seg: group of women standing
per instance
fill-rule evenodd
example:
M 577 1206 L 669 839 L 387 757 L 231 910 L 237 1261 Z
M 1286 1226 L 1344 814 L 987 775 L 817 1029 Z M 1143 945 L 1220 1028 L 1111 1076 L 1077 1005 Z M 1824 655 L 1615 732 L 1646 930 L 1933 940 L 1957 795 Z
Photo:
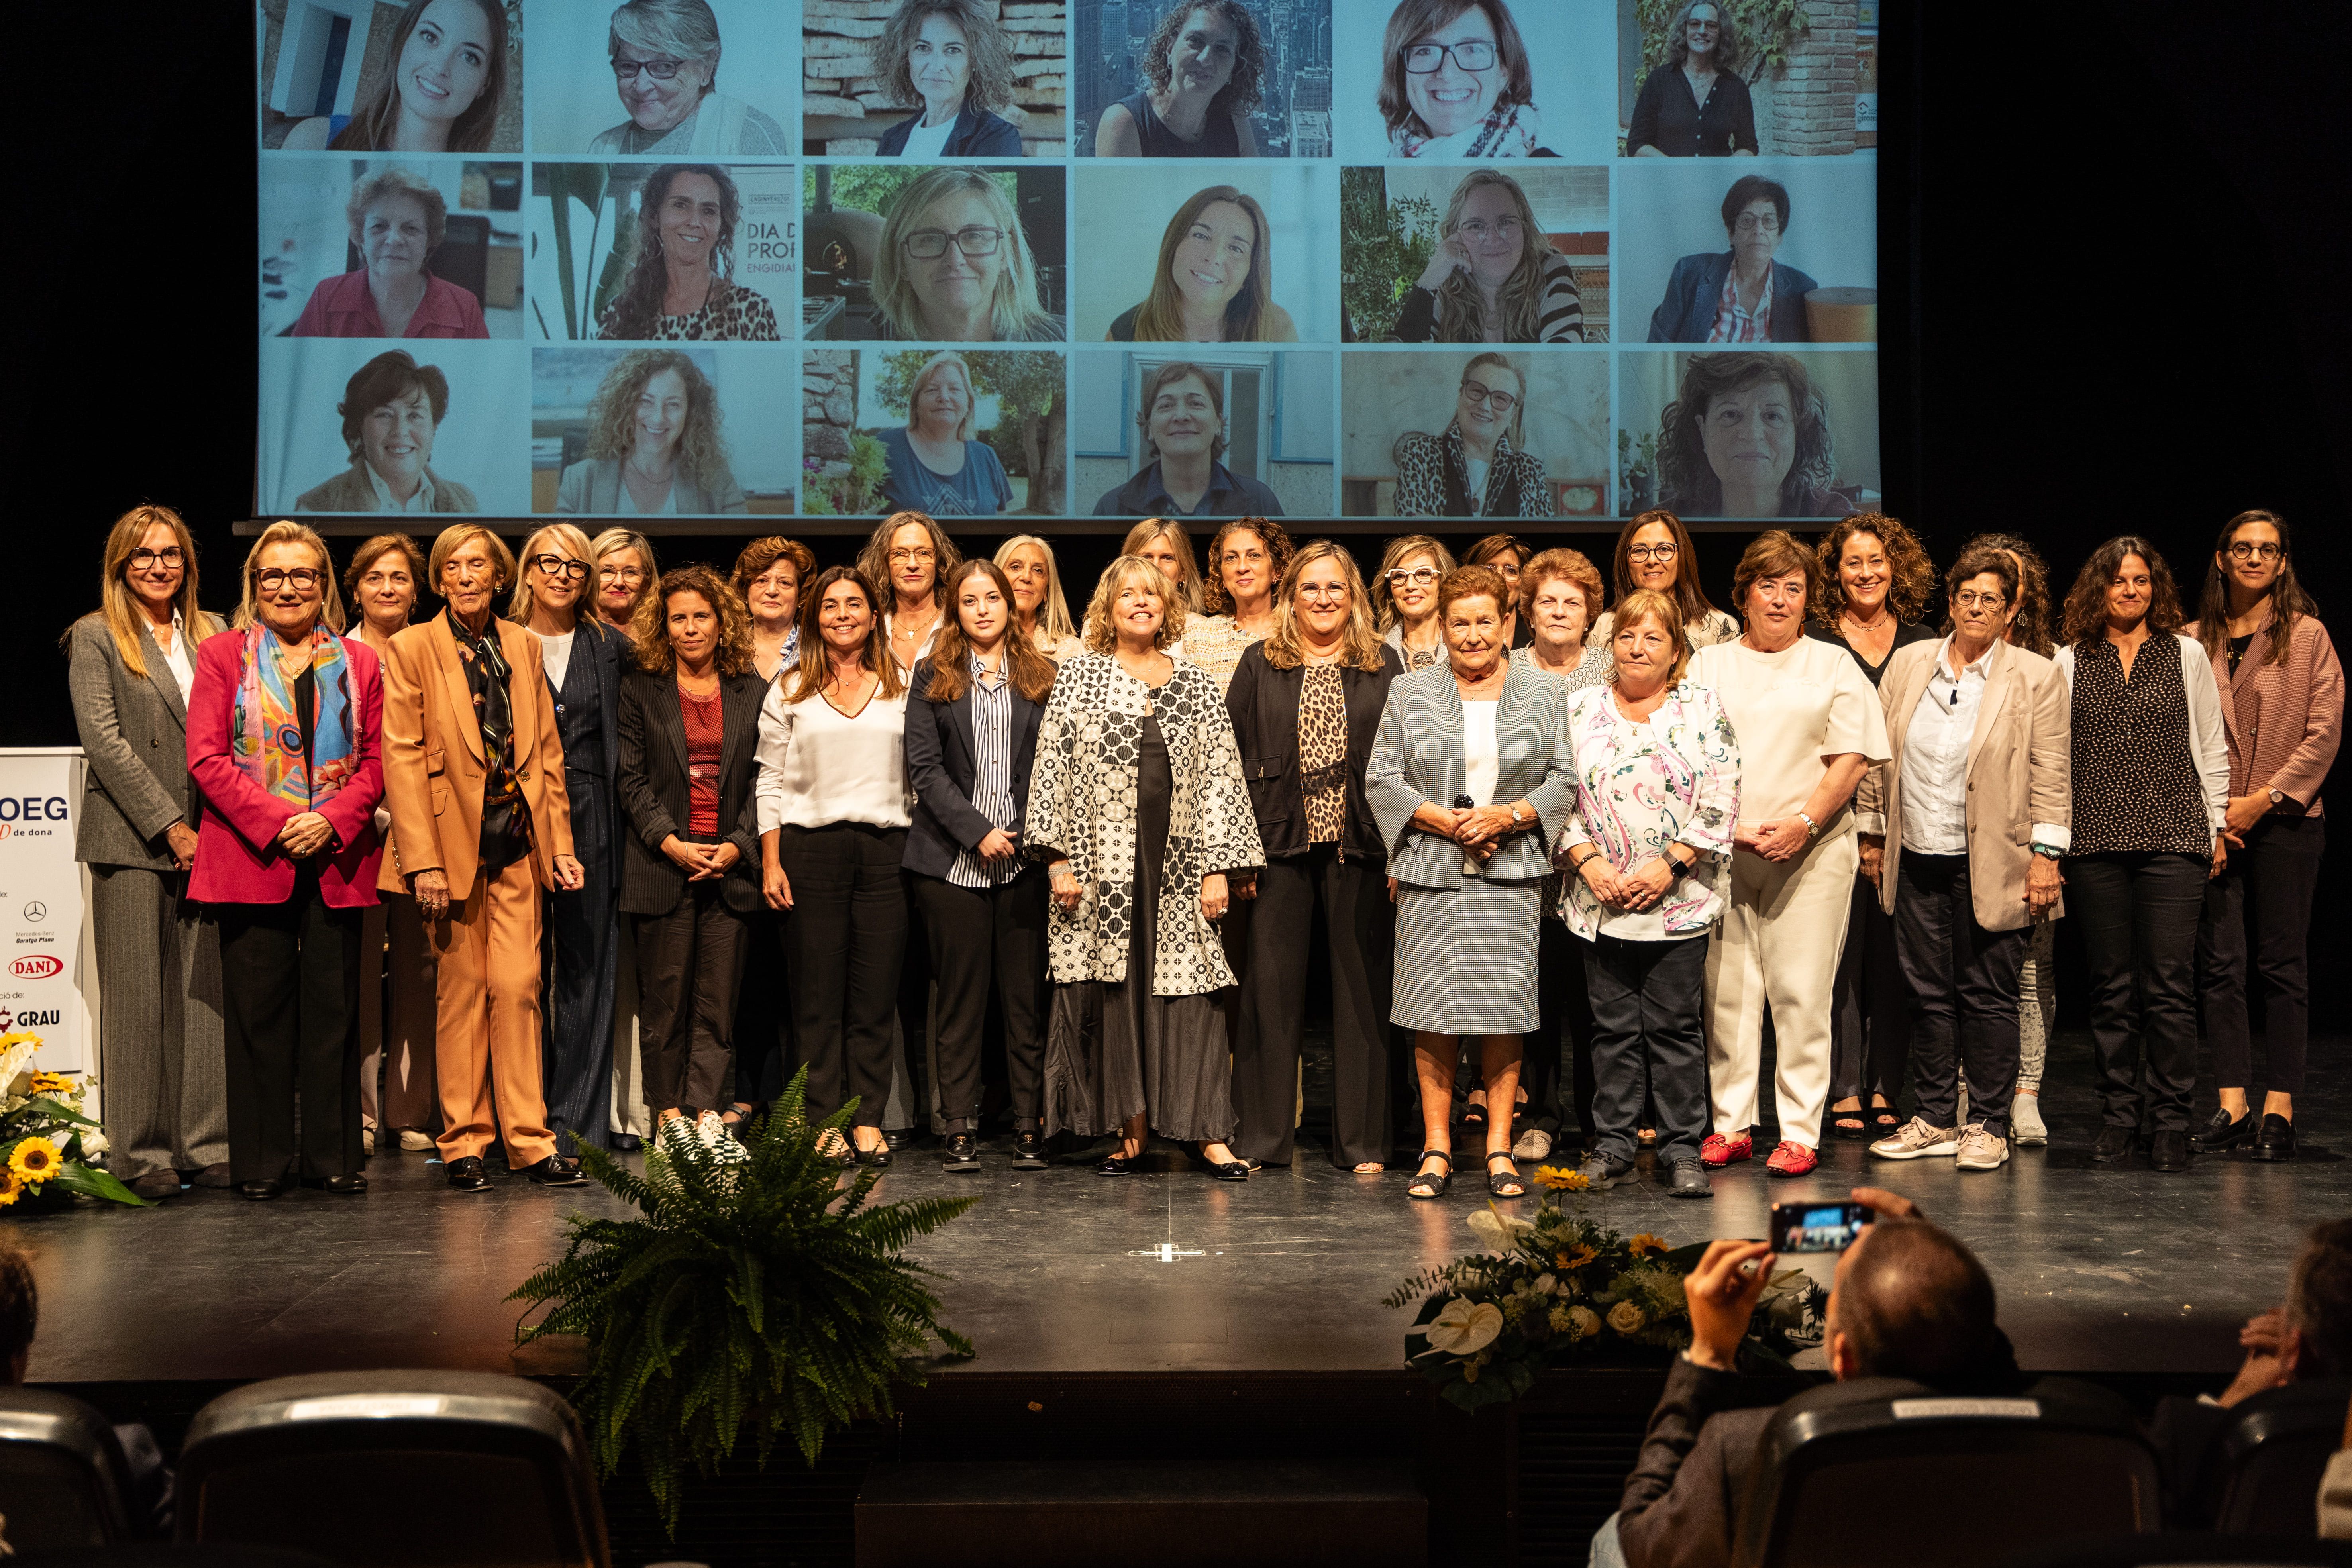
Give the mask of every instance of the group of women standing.
M 660 567 L 643 536 L 542 526 L 516 558 L 478 526 L 367 541 L 338 583 L 316 533 L 279 522 L 256 542 L 230 625 L 196 606 L 194 541 L 168 510 L 139 508 L 109 538 L 102 607 L 68 636 L 90 783 L 79 832 L 97 891 L 110 1106 L 123 1176 L 150 1196 L 215 1180 L 267 1198 L 298 1177 L 355 1194 L 366 1152 L 440 1142 L 452 1184 L 476 1191 L 492 1137 L 534 1181 L 578 1180 L 556 1140 L 612 1144 L 684 1114 L 741 1122 L 803 1066 L 813 1117 L 856 1102 L 838 1158 L 887 1166 L 889 1108 L 940 1131 L 949 1170 L 980 1169 L 985 1059 L 999 1046 L 1015 1166 L 1042 1165 L 1055 1133 L 1115 1140 L 1098 1171 L 1135 1172 L 1155 1131 L 1228 1181 L 1294 1157 L 1311 942 L 1325 942 L 1335 1054 L 1330 1159 L 1360 1175 L 1384 1169 L 1419 1097 L 1412 1198 L 1449 1190 L 1460 1059 L 1475 1038 L 1465 1123 L 1483 1138 L 1486 1191 L 1517 1197 L 1575 1120 L 1594 1187 L 1632 1180 L 1645 1145 L 1668 1193 L 1705 1197 L 1710 1170 L 1755 1157 L 1769 1017 L 1778 1176 L 1812 1171 L 1824 1133 L 1988 1170 L 2048 1132 L 2036 1110 L 2062 886 L 2084 926 L 2104 1125 L 2094 1155 L 2181 1170 L 2194 1149 L 2291 1159 L 2308 1002 L 2304 950 L 2343 694 L 2340 670 L 2272 513 L 2242 513 L 2222 531 L 2194 624 L 2145 539 L 2109 541 L 2077 575 L 2053 651 L 2046 569 L 2021 540 L 1979 536 L 1938 581 L 1917 539 L 1892 517 L 1846 518 L 1815 546 L 1768 531 L 1741 555 L 1727 616 L 1701 590 L 1690 532 L 1664 510 L 1628 524 L 1609 564 L 1495 534 L 1459 562 L 1433 536 L 1391 540 L 1369 586 L 1348 550 L 1255 516 L 1223 525 L 1201 563 L 1180 523 L 1138 524 L 1074 621 L 1049 544 L 1025 535 L 970 561 L 927 514 L 887 518 L 855 563 L 825 568 L 791 540 L 754 541 L 731 571 Z M 478 787 L 482 882 L 528 862 L 546 991 L 480 1001 L 446 996 L 470 900 L 396 819 Z M 449 600 L 447 700 L 469 713 L 462 759 L 386 710 L 426 688 L 412 620 L 428 582 Z M 2221 1109 L 2190 1138 L 2200 978 Z M 2267 1097 L 2256 1110 L 2246 1014 L 2251 965 L 2266 993 Z M 528 1065 L 499 1055 L 520 1008 L 541 1043 Z

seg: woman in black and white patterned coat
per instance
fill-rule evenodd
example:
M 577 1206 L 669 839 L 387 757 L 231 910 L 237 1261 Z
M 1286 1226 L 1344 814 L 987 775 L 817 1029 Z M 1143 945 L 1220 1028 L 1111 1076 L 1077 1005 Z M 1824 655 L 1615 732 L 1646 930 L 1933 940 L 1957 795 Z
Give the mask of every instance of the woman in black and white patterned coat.
M 1049 964 L 1057 990 L 1045 1058 L 1046 1131 L 1120 1135 L 1121 1146 L 1097 1167 L 1107 1176 L 1138 1170 L 1148 1131 L 1199 1144 L 1202 1160 L 1224 1180 L 1246 1180 L 1247 1171 L 1224 1142 L 1234 1132 L 1227 1029 L 1214 994 L 1235 982 L 1212 925 L 1229 909 L 1227 873 L 1261 867 L 1265 859 L 1223 693 L 1213 677 L 1164 651 L 1182 635 L 1184 611 L 1175 585 L 1148 559 L 1124 554 L 1104 574 L 1086 618 L 1087 652 L 1063 664 L 1039 725 L 1024 848 L 1050 867 Z

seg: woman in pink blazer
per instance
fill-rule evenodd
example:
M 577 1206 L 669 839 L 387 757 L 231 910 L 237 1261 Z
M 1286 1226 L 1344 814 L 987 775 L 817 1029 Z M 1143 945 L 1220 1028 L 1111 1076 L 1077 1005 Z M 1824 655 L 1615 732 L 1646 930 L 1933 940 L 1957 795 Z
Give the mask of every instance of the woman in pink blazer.
M 380 740 L 382 687 L 377 657 L 361 642 L 340 637 L 342 609 L 325 544 L 308 526 L 281 521 L 262 532 L 246 561 L 242 600 L 231 631 L 202 644 L 189 703 L 188 766 L 204 799 L 189 894 L 215 910 L 220 934 L 231 1176 L 248 1199 L 274 1198 L 295 1174 L 342 1195 L 362 1193 L 356 1022 L 362 910 L 373 904 L 380 851 L 373 813 L 383 793 Z M 300 1145 L 295 1147 L 296 1091 L 302 1106 Z

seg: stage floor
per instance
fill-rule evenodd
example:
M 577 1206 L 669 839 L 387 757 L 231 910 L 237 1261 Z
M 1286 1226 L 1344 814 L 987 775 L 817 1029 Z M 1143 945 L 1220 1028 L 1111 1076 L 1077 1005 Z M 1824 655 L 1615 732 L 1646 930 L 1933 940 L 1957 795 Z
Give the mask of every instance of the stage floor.
M 978 1192 L 984 1201 L 916 1249 L 943 1279 L 944 1319 L 976 1342 L 975 1373 L 1385 1372 L 1401 1366 L 1407 1314 L 1379 1303 L 1405 1275 L 1472 1247 L 1464 1218 L 1486 1200 L 1474 1156 L 1444 1200 L 1409 1204 L 1402 1171 L 1362 1178 L 1329 1167 L 1302 1135 L 1301 1163 L 1231 1185 L 1201 1173 L 1178 1149 L 1156 1147 L 1152 1174 L 1106 1180 L 1087 1161 L 1032 1173 L 1011 1171 L 1003 1139 L 990 1146 L 979 1178 L 947 1176 L 929 1149 L 902 1152 L 881 1197 Z M 436 1366 L 563 1375 L 575 1365 L 568 1346 L 513 1347 L 518 1308 L 500 1299 L 561 1247 L 563 1215 L 609 1202 L 593 1187 L 547 1191 L 513 1178 L 479 1195 L 451 1193 L 425 1156 L 392 1154 L 371 1163 L 372 1193 L 353 1200 L 307 1191 L 262 1205 L 201 1189 L 149 1212 L 86 1209 L 0 1223 L 0 1230 L 32 1249 L 44 1301 L 30 1376 L 37 1383 L 246 1379 L 338 1368 Z M 2316 1221 L 2352 1213 L 2352 1164 L 2311 1142 L 2294 1166 L 2205 1158 L 2184 1176 L 2091 1164 L 2095 1121 L 2085 1039 L 2070 1034 L 2053 1050 L 2045 1108 L 2054 1144 L 2021 1152 L 2000 1173 L 1961 1174 L 1946 1161 L 1872 1162 L 1860 1143 L 1832 1142 L 1820 1171 L 1798 1182 L 1767 1180 L 1760 1160 L 1717 1176 L 1712 1202 L 1674 1202 L 1648 1179 L 1583 1200 L 1603 1223 L 1681 1243 L 1717 1236 L 1760 1236 L 1772 1202 L 1837 1194 L 1864 1180 L 1906 1193 L 1977 1249 L 1997 1281 L 2001 1319 L 2027 1367 L 2047 1371 L 2223 1373 L 2236 1364 L 2239 1324 L 2279 1301 L 2299 1237 Z M 2339 1139 L 2352 1095 L 2332 1086 L 2352 1040 L 2314 1041 L 2312 1082 L 2298 1112 L 2316 1139 Z

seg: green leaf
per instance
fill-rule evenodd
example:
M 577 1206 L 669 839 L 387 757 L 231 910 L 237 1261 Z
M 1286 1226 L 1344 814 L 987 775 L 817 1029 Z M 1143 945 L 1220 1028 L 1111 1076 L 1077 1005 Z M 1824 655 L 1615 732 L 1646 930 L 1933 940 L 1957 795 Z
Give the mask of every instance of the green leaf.
M 153 1206 L 149 1201 L 139 1196 L 110 1173 L 78 1162 L 65 1162 L 61 1165 L 52 1184 L 68 1191 L 131 1206 Z

